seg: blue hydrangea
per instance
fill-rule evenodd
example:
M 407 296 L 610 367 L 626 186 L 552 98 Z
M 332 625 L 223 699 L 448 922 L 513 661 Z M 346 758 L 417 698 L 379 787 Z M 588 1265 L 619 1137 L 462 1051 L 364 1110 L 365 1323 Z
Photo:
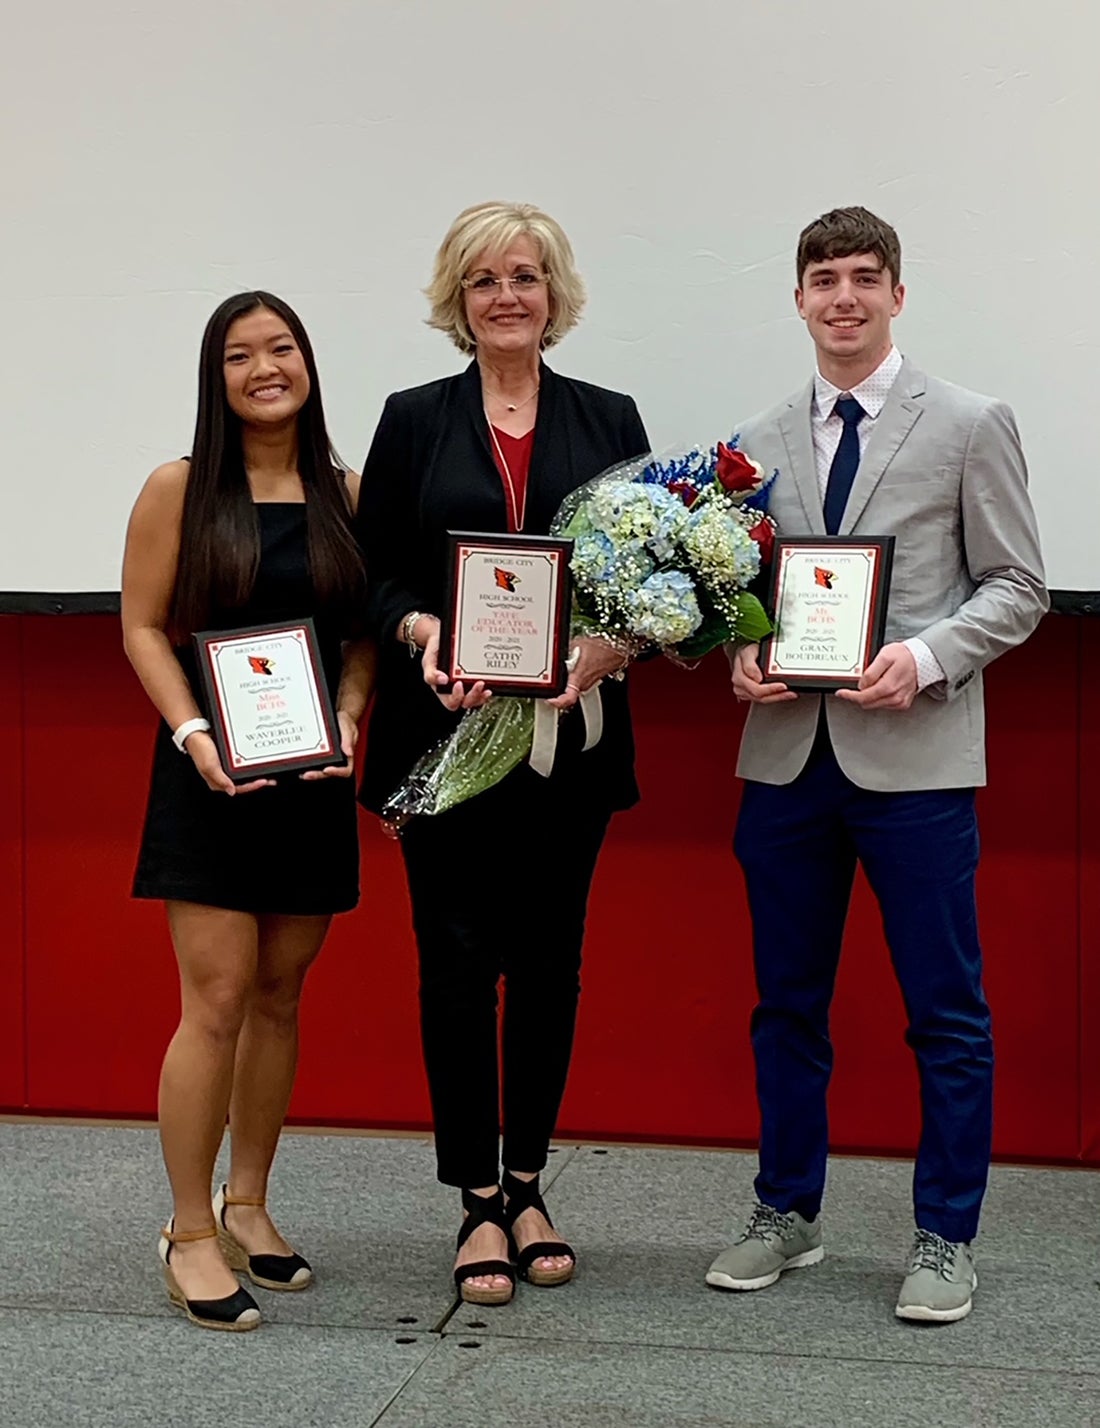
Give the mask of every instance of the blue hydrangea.
M 606 535 L 615 546 L 654 542 L 658 549 L 670 547 L 683 523 L 686 512 L 682 502 L 661 486 L 650 485 L 621 478 L 600 483 L 593 489 L 589 509 L 589 518 L 592 526 Z
M 674 645 L 688 638 L 702 624 L 702 615 L 691 579 L 682 572 L 673 570 L 654 573 L 629 597 L 628 605 L 633 634 L 662 646 Z
M 581 535 L 574 542 L 571 564 L 574 577 L 582 586 L 594 586 L 608 579 L 612 557 L 612 543 L 601 531 Z
M 619 604 L 655 570 L 656 565 L 641 542 L 637 540 L 615 545 L 600 530 L 580 536 L 575 541 L 571 567 L 577 587 L 593 599 L 602 613 L 606 614 Z

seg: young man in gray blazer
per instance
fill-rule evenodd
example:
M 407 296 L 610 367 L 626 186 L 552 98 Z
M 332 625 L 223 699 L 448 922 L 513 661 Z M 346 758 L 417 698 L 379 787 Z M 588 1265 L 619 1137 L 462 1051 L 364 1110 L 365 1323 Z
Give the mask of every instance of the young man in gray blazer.
M 742 427 L 742 447 L 769 470 L 778 468 L 770 508 L 781 535 L 895 536 L 885 644 L 855 690 L 805 695 L 762 679 L 755 644 L 731 651 L 734 695 L 750 705 L 737 771 L 746 783 L 733 847 L 744 871 L 752 916 L 759 1002 L 751 1019 L 762 1127 L 756 1204 L 742 1236 L 714 1260 L 706 1282 L 731 1291 L 765 1288 L 784 1271 L 822 1259 L 821 1209 L 828 1147 L 826 1095 L 832 1062 L 828 1015 L 857 859 L 879 901 L 893 964 L 903 993 L 921 1084 L 922 1130 L 914 1178 L 916 1237 L 895 1312 L 903 1319 L 951 1322 L 969 1313 L 976 1281 L 972 1251 L 990 1159 L 993 1061 L 989 1014 L 982 987 L 974 885 L 978 851 L 974 788 L 985 783 L 982 669 L 1027 637 L 1048 607 L 1038 537 L 1015 420 L 1008 406 L 923 374 L 892 345 L 891 322 L 903 306 L 898 236 L 890 226 L 861 207 L 828 212 L 803 230 L 798 248 L 796 304 L 816 347 L 817 372 L 805 390 Z

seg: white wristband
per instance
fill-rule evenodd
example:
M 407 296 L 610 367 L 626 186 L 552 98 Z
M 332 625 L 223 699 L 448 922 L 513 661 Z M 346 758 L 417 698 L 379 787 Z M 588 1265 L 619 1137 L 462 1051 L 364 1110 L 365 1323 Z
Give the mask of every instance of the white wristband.
M 185 742 L 190 735 L 196 732 L 208 732 L 211 727 L 207 719 L 197 717 L 186 721 L 179 726 L 172 735 L 172 740 L 176 747 L 181 753 L 185 753 Z

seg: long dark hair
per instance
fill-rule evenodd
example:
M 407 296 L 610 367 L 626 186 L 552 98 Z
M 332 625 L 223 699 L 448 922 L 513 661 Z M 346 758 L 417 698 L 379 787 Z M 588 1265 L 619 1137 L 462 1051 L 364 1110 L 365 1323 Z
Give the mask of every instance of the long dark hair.
M 232 610 L 245 604 L 253 588 L 260 557 L 259 525 L 244 466 L 240 420 L 228 404 L 224 374 L 224 352 L 228 329 L 235 320 L 260 308 L 270 310 L 285 322 L 304 358 L 311 390 L 297 418 L 298 469 L 305 496 L 310 573 L 320 601 L 345 611 L 353 621 L 361 605 L 364 580 L 362 560 L 350 526 L 351 513 L 326 429 L 316 361 L 302 321 L 288 304 L 266 291 L 240 293 L 224 301 L 213 313 L 204 332 L 200 351 L 198 409 L 182 518 L 178 570 L 172 607 L 172 623 L 181 638 L 206 627 L 214 610 Z

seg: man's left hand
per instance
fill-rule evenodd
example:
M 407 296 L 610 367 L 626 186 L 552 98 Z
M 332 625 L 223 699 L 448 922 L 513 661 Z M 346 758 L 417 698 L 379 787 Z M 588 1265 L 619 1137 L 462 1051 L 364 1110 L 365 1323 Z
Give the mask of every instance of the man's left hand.
M 884 646 L 865 671 L 856 690 L 840 689 L 836 694 L 837 698 L 867 709 L 881 709 L 904 710 L 909 708 L 918 692 L 918 678 L 916 660 L 909 648 L 902 643 L 896 642 Z

